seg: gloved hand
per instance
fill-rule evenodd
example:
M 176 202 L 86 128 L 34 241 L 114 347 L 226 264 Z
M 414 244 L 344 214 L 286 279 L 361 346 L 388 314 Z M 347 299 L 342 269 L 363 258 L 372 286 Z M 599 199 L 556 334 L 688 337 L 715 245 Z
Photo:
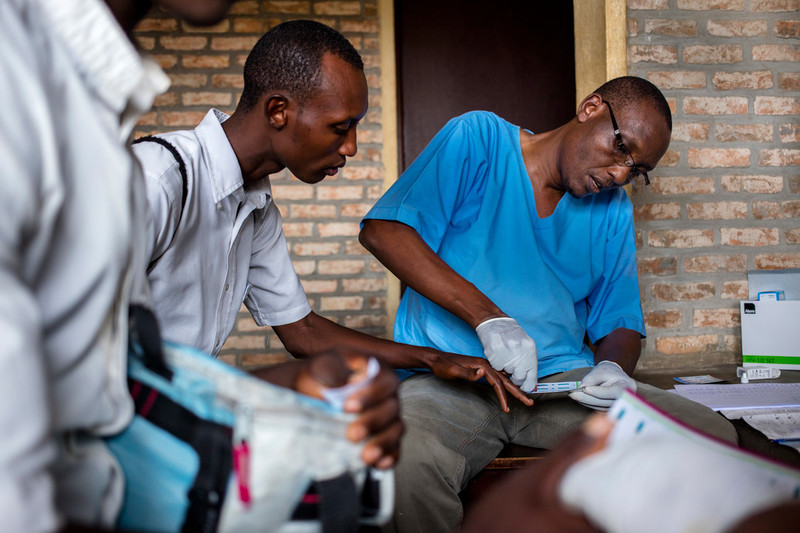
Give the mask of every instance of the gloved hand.
M 537 383 L 538 360 L 536 346 L 533 340 L 514 319 L 507 317 L 488 319 L 477 326 L 476 331 L 482 344 L 487 359 L 493 368 L 510 374 L 512 382 L 525 392 L 530 392 L 536 387 Z
M 604 360 L 599 363 L 585 376 L 579 389 L 569 394 L 570 398 L 587 407 L 598 410 L 607 410 L 616 399 L 620 397 L 627 388 L 636 392 L 636 382 L 622 370 L 618 364 L 612 361 Z

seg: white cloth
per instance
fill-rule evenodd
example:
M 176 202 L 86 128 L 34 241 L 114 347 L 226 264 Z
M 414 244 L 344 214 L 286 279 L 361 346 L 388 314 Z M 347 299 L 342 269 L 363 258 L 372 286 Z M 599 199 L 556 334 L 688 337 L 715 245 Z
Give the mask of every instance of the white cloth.
M 164 73 L 144 63 L 104 3 L 97 0 L 8 0 L 0 3 L 0 187 L 0 429 L 0 528 L 5 532 L 53 531 L 62 516 L 108 524 L 118 506 L 114 468 L 104 448 L 88 435 L 111 434 L 128 423 L 132 410 L 125 380 L 128 306 L 131 300 L 146 301 L 144 269 L 144 232 L 145 198 L 139 170 L 125 145 L 135 119 L 169 83 Z
M 195 130 L 168 133 L 160 136 L 177 148 L 186 164 L 188 193 L 181 216 L 182 183 L 176 160 L 165 148 L 151 141 L 133 145 L 144 169 L 153 227 L 150 241 L 151 259 L 159 258 L 150 275 L 154 305 L 164 338 L 193 346 L 215 356 L 234 327 L 237 312 L 244 301 L 258 325 L 282 325 L 298 321 L 312 311 L 292 264 L 282 227 L 282 216 L 272 200 L 269 178 L 245 186 L 238 160 L 221 125 L 229 116 L 212 108 Z M 180 215 L 181 219 L 176 233 L 175 228 Z

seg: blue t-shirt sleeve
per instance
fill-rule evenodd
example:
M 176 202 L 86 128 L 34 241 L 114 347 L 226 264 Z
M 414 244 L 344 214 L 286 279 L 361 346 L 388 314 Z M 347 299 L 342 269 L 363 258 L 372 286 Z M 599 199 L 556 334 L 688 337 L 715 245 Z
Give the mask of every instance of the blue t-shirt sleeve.
M 473 126 L 472 122 L 481 117 L 477 112 L 452 119 L 445 125 L 412 164 L 366 215 L 364 219 L 378 219 L 398 221 L 414 228 L 434 251 L 438 249 L 449 226 L 453 225 L 468 224 L 473 220 L 479 204 L 469 199 L 480 198 L 481 189 L 485 187 L 486 149 L 484 138 L 486 134 Z
M 608 219 L 609 229 L 604 251 L 604 263 L 603 276 L 595 286 L 587 299 L 588 306 L 587 329 L 590 339 L 594 342 L 619 328 L 631 329 L 638 332 L 644 337 L 646 333 L 642 311 L 638 283 L 635 240 L 632 211 L 632 205 L 624 191 L 620 190 L 613 198 L 608 210 Z

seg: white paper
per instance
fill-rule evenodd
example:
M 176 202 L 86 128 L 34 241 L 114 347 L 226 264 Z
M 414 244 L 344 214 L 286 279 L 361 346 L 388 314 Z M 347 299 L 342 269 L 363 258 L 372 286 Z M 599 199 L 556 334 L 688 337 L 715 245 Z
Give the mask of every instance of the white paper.
M 702 404 L 714 410 L 771 408 L 800 407 L 800 383 L 750 383 L 746 384 L 714 385 L 674 385 L 677 393 L 689 399 Z

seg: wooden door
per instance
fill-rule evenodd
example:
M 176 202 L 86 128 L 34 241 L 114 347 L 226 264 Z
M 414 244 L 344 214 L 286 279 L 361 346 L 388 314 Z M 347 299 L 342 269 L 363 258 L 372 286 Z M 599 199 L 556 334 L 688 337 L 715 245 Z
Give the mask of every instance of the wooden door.
M 472 0 L 395 0 L 395 9 L 399 120 L 399 145 L 401 171 L 407 167 L 442 126 L 450 119 L 467 111 L 480 109 L 492 111 L 509 121 L 535 132 L 554 128 L 570 120 L 575 114 L 575 72 L 572 1 L 498 0 L 492 2 Z

